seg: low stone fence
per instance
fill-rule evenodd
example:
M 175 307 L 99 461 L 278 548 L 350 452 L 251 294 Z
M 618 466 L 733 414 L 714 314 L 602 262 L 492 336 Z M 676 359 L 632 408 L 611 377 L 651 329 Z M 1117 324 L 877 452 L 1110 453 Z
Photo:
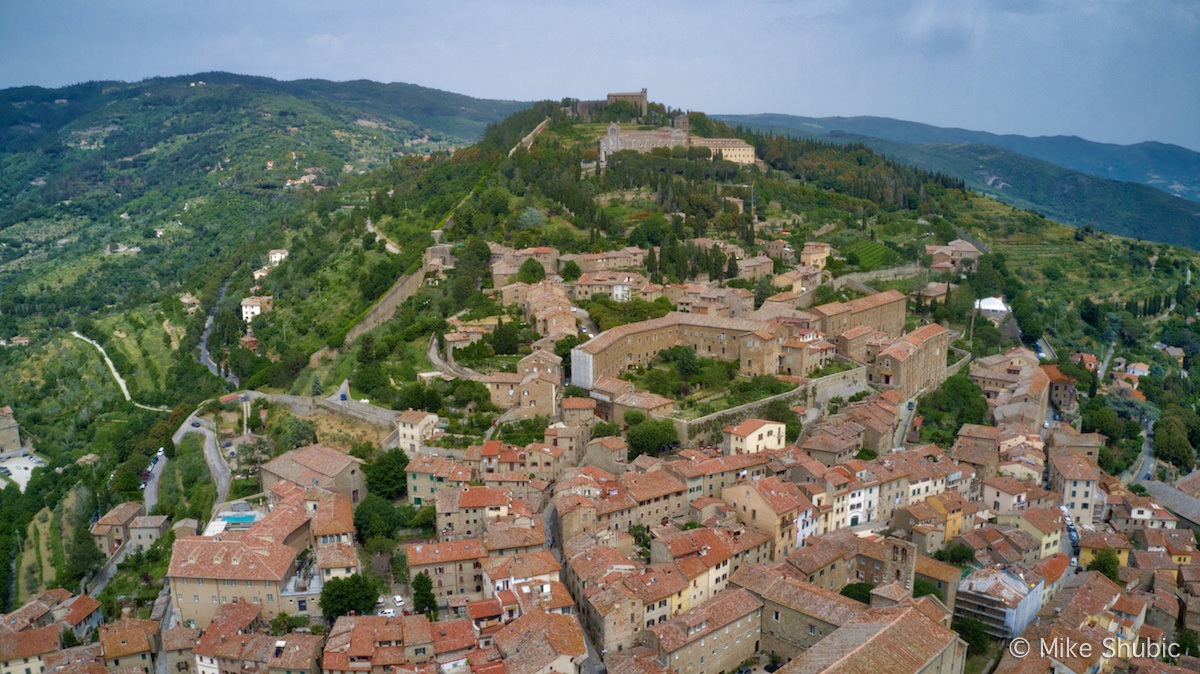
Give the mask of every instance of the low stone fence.
M 313 416 L 320 412 L 329 412 L 345 416 L 381 427 L 394 428 L 399 412 L 388 410 L 354 400 L 338 401 L 331 401 L 327 399 L 281 394 L 263 394 L 251 391 L 247 393 L 252 397 L 262 397 L 273 403 L 285 405 L 295 414 L 302 416 Z
M 868 388 L 866 367 L 860 366 L 850 370 L 812 380 L 789 391 L 692 420 L 671 419 L 678 430 L 680 443 L 684 445 L 694 444 L 705 439 L 714 432 L 753 416 L 760 410 L 775 400 L 782 400 L 791 407 L 802 405 L 808 407 L 816 405 L 824 406 L 834 396 L 846 398 Z

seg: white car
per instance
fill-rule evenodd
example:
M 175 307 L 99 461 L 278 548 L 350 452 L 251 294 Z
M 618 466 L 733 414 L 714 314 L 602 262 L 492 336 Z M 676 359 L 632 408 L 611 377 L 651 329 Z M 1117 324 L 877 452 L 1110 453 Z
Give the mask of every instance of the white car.
M 164 447 L 160 447 L 157 451 L 157 455 L 159 456 L 163 456 L 165 452 L 165 448 Z
M 389 618 L 393 618 L 396 614 L 395 609 L 390 608 L 386 608 L 379 611 L 378 615 Z
M 392 598 L 394 604 L 398 607 L 404 605 L 404 598 L 400 595 L 394 595 Z

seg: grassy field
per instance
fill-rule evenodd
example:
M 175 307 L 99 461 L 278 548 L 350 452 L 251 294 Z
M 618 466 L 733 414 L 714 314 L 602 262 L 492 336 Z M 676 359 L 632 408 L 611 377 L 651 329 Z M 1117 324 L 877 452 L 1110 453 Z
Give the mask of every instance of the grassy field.
M 183 326 L 172 326 L 168 319 L 154 307 L 150 306 L 139 310 L 106 318 L 98 323 L 99 328 L 112 336 L 112 340 L 132 366 L 132 371 L 120 373 L 140 391 L 160 391 L 165 385 L 166 374 L 171 364 L 173 352 L 182 336 Z
M 841 248 L 841 253 L 849 259 L 857 258 L 858 262 L 857 268 L 862 271 L 869 271 L 882 268 L 895 266 L 904 263 L 899 254 L 876 241 L 867 240 L 863 239 Z

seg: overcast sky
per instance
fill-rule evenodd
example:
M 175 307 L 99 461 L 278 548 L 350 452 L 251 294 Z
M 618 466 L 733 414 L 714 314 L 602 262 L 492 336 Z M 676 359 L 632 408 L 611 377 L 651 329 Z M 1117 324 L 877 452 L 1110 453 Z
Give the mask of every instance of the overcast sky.
M 194 3 L 169 0 L 0 0 L 0 87 L 27 85 L 57 86 L 93 79 L 130 79 L 218 70 L 282 78 L 364 79 L 409 82 L 481 97 L 523 100 L 602 97 L 607 91 L 649 88 L 651 99 L 678 107 L 716 113 L 785 113 L 814 116 L 876 115 L 1001 133 L 1078 135 L 1093 140 L 1122 143 L 1156 139 L 1200 150 L 1200 0 L 784 0 L 752 2 L 692 0 L 654 2 L 445 0 L 431 3 L 291 0 L 202 0 Z

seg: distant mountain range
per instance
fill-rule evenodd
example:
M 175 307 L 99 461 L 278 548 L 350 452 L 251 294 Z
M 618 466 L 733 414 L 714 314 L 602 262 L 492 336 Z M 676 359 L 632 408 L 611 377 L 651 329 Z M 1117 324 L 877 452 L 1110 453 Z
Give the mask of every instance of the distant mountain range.
M 1032 209 L 1062 222 L 1075 225 L 1090 224 L 1100 229 L 1127 236 L 1200 248 L 1200 154 L 1179 146 L 1150 142 L 1127 146 L 1097 143 L 1074 137 L 1029 137 L 944 128 L 879 117 L 815 118 L 775 114 L 754 115 L 719 115 L 715 117 L 734 125 L 838 142 L 860 142 L 903 163 L 962 177 L 971 188 L 1018 207 Z

